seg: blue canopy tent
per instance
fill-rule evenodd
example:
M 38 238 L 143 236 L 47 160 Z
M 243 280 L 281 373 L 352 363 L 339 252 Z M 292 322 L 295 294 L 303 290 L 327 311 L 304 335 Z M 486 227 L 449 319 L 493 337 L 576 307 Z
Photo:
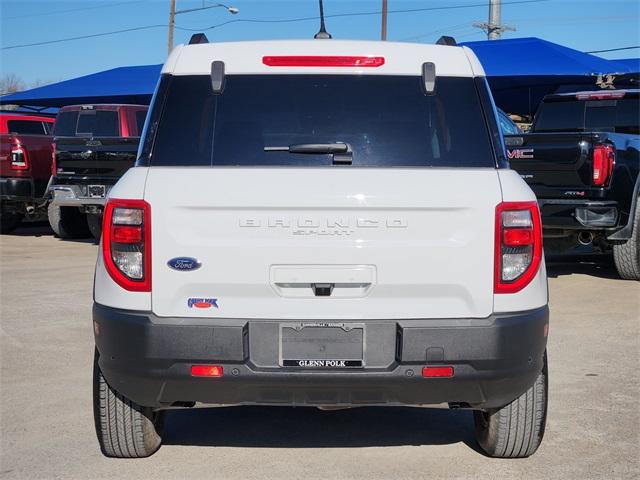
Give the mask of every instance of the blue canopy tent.
M 158 79 L 162 65 L 147 65 L 143 66 L 120 67 L 32 89 L 0 97 L 0 105 L 12 104 L 25 106 L 44 107 L 60 107 L 73 104 L 112 103 L 149 104 Z
M 483 64 L 497 104 L 507 112 L 532 116 L 544 95 L 564 89 L 564 91 L 599 88 L 596 84 L 598 75 L 618 74 L 618 79 L 632 82 L 637 80 L 638 75 L 631 75 L 639 70 L 629 60 L 611 61 L 537 38 L 504 39 L 506 40 L 467 42 L 462 44 L 471 48 Z M 26 107 L 59 107 L 70 104 L 89 103 L 128 103 L 149 104 L 161 69 L 161 65 L 146 65 L 117 68 L 1 97 L 0 104 L 16 104 Z
M 640 58 L 629 58 L 625 59 L 616 59 L 611 61 L 622 65 L 628 68 L 631 73 L 640 73 Z
M 608 60 L 534 37 L 462 43 L 474 51 L 483 65 L 496 102 L 504 111 L 525 115 L 533 115 L 544 95 L 555 92 L 562 87 L 570 86 L 574 89 L 594 89 L 599 76 L 610 74 L 621 75 L 631 73 L 631 69 L 626 64 Z

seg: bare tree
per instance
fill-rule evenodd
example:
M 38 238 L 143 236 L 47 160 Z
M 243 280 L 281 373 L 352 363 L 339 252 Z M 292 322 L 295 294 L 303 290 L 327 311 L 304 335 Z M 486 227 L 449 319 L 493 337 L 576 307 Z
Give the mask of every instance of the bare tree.
M 0 79 L 0 95 L 4 95 L 24 90 L 26 87 L 26 83 L 15 74 L 10 73 L 3 75 Z

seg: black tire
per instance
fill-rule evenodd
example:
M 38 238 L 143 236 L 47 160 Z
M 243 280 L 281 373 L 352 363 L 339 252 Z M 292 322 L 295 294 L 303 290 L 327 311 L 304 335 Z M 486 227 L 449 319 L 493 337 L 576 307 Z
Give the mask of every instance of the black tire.
M 94 357 L 93 390 L 93 402 L 95 427 L 98 440 L 102 452 L 106 457 L 123 458 L 141 458 L 150 456 L 158 450 L 161 446 L 164 417 L 164 412 L 153 412 L 151 408 L 139 406 L 114 390 L 107 384 L 99 368 L 98 361 L 99 355 L 96 350 Z
M 49 223 L 56 236 L 63 239 L 88 238 L 91 234 L 87 222 L 86 215 L 81 212 L 78 207 L 61 207 L 53 204 L 49 204 L 48 209 L 48 217 Z
M 98 243 L 101 237 L 102 231 L 102 218 L 103 218 L 101 214 L 88 214 L 86 215 L 88 227 L 91 234 Z
M 545 353 L 544 367 L 533 386 L 526 392 L 506 406 L 490 412 L 475 411 L 474 415 L 476 438 L 482 450 L 490 457 L 503 458 L 523 458 L 528 457 L 536 451 L 540 444 L 544 434 L 547 414 L 548 392 L 548 375 L 546 357 Z
M 632 237 L 623 244 L 617 244 L 613 246 L 614 261 L 618 274 L 622 279 L 631 280 L 640 280 L 640 208 L 636 208 Z
M 14 213 L 8 213 L 3 207 L 0 211 L 0 233 L 5 234 L 10 233 L 17 228 L 20 224 L 22 220 L 22 216 L 18 214 Z

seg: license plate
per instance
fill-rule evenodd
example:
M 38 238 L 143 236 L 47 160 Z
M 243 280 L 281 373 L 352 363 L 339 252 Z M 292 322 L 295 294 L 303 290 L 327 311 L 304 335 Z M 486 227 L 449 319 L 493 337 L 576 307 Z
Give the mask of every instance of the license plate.
M 284 367 L 291 367 L 307 369 L 327 369 L 358 368 L 364 366 L 364 359 L 365 331 L 364 324 L 354 323 L 327 323 L 300 322 L 280 324 L 280 365 Z
M 88 185 L 88 190 L 87 188 L 88 196 L 88 197 L 93 198 L 104 198 L 106 195 L 106 187 L 103 185 Z

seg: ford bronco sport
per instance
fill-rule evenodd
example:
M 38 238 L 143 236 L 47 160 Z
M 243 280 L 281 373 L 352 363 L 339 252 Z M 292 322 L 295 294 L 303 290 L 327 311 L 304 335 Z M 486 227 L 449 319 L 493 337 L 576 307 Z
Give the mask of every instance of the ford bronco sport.
M 509 169 L 493 103 L 480 63 L 470 49 L 454 46 L 352 41 L 315 40 L 198 44 L 177 47 L 166 61 L 146 122 L 136 163 L 110 191 L 105 208 L 101 249 L 96 265 L 93 314 L 96 348 L 94 368 L 94 410 L 97 435 L 103 454 L 114 457 L 145 457 L 161 445 L 164 411 L 199 404 L 341 407 L 411 405 L 474 409 L 478 443 L 490 457 L 527 457 L 536 450 L 544 434 L 547 403 L 546 341 L 548 329 L 547 282 L 542 250 L 540 215 L 534 194 L 516 172 Z

